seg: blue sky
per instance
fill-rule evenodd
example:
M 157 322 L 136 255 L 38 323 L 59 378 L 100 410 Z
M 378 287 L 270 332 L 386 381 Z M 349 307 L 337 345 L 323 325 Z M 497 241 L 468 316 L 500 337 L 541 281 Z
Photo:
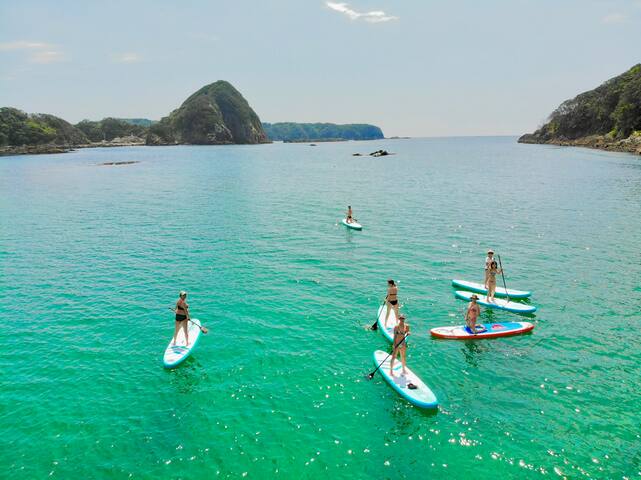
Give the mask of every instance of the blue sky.
M 341 123 L 364 122 L 380 125 L 387 136 L 506 135 L 533 131 L 561 101 L 591 88 L 641 62 L 641 0 L 451 0 L 354 0 L 347 2 L 318 0 L 152 1 L 0 1 L 0 106 L 14 106 L 29 112 L 52 113 L 73 122 L 110 116 L 161 119 L 199 87 L 220 79 L 228 80 L 241 91 L 263 121 L 320 121 Z

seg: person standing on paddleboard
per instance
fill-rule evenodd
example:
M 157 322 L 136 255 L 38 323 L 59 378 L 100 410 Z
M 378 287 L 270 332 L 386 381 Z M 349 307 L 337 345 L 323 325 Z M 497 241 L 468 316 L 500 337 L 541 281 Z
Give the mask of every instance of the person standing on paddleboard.
M 407 349 L 406 337 L 409 335 L 410 329 L 409 325 L 405 323 L 405 316 L 401 314 L 398 318 L 399 322 L 394 328 L 393 348 L 390 365 L 390 376 L 394 377 L 393 372 L 394 364 L 398 354 L 400 354 L 402 365 L 402 375 L 407 375 L 406 366 L 406 347 Z
M 393 279 L 388 279 L 388 289 L 387 294 L 385 298 L 386 305 L 385 328 L 387 328 L 388 324 L 388 320 L 391 309 L 393 309 L 395 313 L 396 318 L 400 317 L 399 316 L 399 307 L 397 293 L 398 295 L 398 288 L 395 283 Z
M 485 274 L 484 285 L 487 290 L 488 288 L 488 272 L 491 264 L 494 260 L 493 256 L 495 252 L 491 249 L 487 251 L 487 256 L 485 260 Z
M 496 275 L 502 273 L 502 270 L 498 268 L 498 265 L 496 261 L 491 261 L 490 267 L 487 271 L 487 300 L 494 303 L 494 297 L 496 289 Z
M 468 305 L 465 316 L 465 321 L 467 326 L 472 334 L 476 334 L 476 322 L 480 314 L 480 308 L 477 303 L 478 297 L 475 293 L 471 297 L 471 301 Z
M 190 345 L 189 344 L 188 331 L 188 325 L 190 318 L 189 310 L 189 306 L 186 302 L 187 292 L 181 291 L 179 294 L 179 298 L 176 303 L 175 312 L 175 330 L 173 340 L 174 345 L 176 344 L 177 336 L 181 328 L 183 327 L 186 341 L 186 346 Z
M 348 223 L 352 223 L 354 222 L 353 215 L 352 207 L 348 205 L 348 209 L 346 215 L 346 222 Z

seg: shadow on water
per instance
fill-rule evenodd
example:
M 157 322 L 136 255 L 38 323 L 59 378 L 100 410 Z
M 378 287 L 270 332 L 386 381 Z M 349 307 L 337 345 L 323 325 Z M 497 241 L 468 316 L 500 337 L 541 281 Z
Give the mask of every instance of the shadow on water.
M 466 363 L 473 367 L 477 368 L 479 365 L 479 360 L 482 354 L 491 350 L 486 342 L 481 343 L 481 342 L 474 340 L 465 340 L 463 348 L 461 350 L 464 356 Z
M 169 385 L 178 393 L 188 394 L 193 393 L 196 391 L 198 385 L 207 379 L 207 375 L 201 363 L 194 357 L 189 356 L 183 363 L 172 369 L 165 369 L 165 373 L 169 376 Z
M 386 440 L 391 441 L 401 438 L 405 438 L 409 435 L 418 434 L 425 425 L 417 419 L 417 415 L 421 418 L 432 418 L 438 416 L 438 408 L 430 409 L 425 409 L 416 407 L 410 404 L 406 401 L 402 399 L 398 399 L 391 412 L 391 416 L 394 422 L 394 426 L 386 433 Z

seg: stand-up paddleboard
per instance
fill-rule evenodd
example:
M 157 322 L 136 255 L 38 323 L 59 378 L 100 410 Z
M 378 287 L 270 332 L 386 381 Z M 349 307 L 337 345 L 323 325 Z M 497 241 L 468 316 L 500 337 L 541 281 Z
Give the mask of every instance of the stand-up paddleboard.
M 164 367 L 167 368 L 171 368 L 175 367 L 184 361 L 191 353 L 194 349 L 197 343 L 201 333 L 199 320 L 192 318 L 188 325 L 189 344 L 187 347 L 183 328 L 181 328 L 177 336 L 176 345 L 173 345 L 173 335 L 165 351 L 163 359 Z
M 402 365 L 399 358 L 395 363 L 392 377 L 390 374 L 390 368 L 391 356 L 388 357 L 378 370 L 385 379 L 397 392 L 400 395 L 411 403 L 422 408 L 436 408 L 438 404 L 437 398 L 428 386 L 408 368 L 406 368 L 408 374 L 402 375 Z M 374 362 L 377 367 L 388 355 L 387 352 L 378 350 L 374 352 Z M 417 388 L 410 388 L 410 384 Z
M 456 326 L 434 328 L 430 330 L 431 335 L 438 338 L 448 339 L 467 340 L 486 339 L 502 337 L 521 334 L 532 331 L 535 326 L 529 322 L 498 322 L 500 323 L 477 324 L 476 333 L 472 333 L 469 327 L 464 325 Z
M 516 313 L 533 313 L 538 309 L 534 306 L 518 303 L 495 298 L 492 302 L 488 301 L 486 296 L 481 295 L 477 295 L 478 297 L 477 304 L 487 307 L 504 310 Z M 455 297 L 469 301 L 474 293 L 465 291 L 455 291 Z
M 362 230 L 362 226 L 360 223 L 353 221 L 350 223 L 348 223 L 346 218 L 343 218 L 341 222 L 343 225 L 351 229 L 358 230 Z
M 387 323 L 387 328 L 385 328 L 385 318 L 387 307 L 386 303 L 379 307 L 378 314 L 378 328 L 382 333 L 385 338 L 392 344 L 394 336 L 393 330 L 398 322 L 393 307 L 390 311 L 389 317 Z
M 451 281 L 453 286 L 477 293 L 487 295 L 487 290 L 482 283 L 472 282 L 455 279 Z M 508 297 L 515 299 L 523 299 L 531 296 L 533 292 L 510 289 L 507 289 L 496 286 L 495 296 L 500 297 Z

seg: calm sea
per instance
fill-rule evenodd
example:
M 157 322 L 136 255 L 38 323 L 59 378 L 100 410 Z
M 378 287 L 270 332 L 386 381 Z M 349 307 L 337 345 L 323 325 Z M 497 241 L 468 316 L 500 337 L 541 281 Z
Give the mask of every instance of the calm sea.
M 67 154 L 0 158 L 0 287 L 4 295 L 0 357 L 0 470 L 3 478 L 189 479 L 230 478 L 475 478 L 637 478 L 641 473 L 639 342 L 641 298 L 641 157 L 581 149 L 516 144 L 516 138 L 446 138 L 333 143 L 206 147 L 196 146 L 87 149 Z M 474 342 L 438 341 L 429 336 L 430 327 L 460 324 L 465 303 L 454 298 L 451 278 L 481 281 L 486 248 L 492 247 L 501 255 L 509 287 L 535 291 L 530 302 L 538 307 L 532 335 Z M 380 333 L 369 331 L 389 277 L 399 281 L 399 297 L 413 331 L 407 361 L 440 398 L 439 411 L 427 414 L 404 401 L 377 375 L 370 382 L 363 377 L 373 369 L 372 351 L 389 347 Z M 162 369 L 162 353 L 173 332 L 172 306 L 180 289 L 188 290 L 192 313 L 209 328 L 192 357 L 173 372 Z M 348 231 L 337 222 L 350 203 L 364 231 Z M 483 321 L 518 320 L 512 313 L 483 310 Z M 353 157 L 383 148 L 397 154 L 389 157 Z M 138 161 L 124 166 L 100 166 L 105 162 Z

